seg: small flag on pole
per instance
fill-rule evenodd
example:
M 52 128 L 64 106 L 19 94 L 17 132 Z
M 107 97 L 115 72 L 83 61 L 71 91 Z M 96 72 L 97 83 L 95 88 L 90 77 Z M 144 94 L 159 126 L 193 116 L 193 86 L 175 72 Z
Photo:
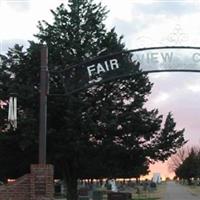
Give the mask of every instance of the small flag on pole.
M 17 127 L 17 98 L 15 97 L 10 97 L 9 99 L 9 103 L 8 116 L 8 120 L 13 128 L 15 130 Z

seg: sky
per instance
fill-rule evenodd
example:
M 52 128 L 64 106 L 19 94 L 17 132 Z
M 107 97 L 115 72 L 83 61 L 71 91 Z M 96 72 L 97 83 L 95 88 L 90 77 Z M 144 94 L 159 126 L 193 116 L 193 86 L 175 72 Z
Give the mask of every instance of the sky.
M 128 49 L 133 49 L 147 47 L 178 45 L 187 46 L 200 46 L 200 0 L 127 0 L 95 0 L 95 2 L 100 2 L 110 10 L 106 23 L 108 29 L 115 27 L 117 33 L 124 36 L 124 42 Z M 165 118 L 168 112 L 172 112 L 177 124 L 177 129 L 185 128 L 185 139 L 189 140 L 187 145 L 200 145 L 200 73 L 178 72 L 168 73 L 149 74 L 150 81 L 154 83 L 147 105 L 148 108 L 158 108 Z M 54 8 L 62 3 L 66 3 L 68 0 L 0 0 L 0 53 L 5 53 L 9 47 L 11 47 L 16 43 L 23 44 L 26 48 L 28 40 L 34 40 L 33 34 L 38 33 L 37 25 L 39 20 L 52 21 L 52 16 L 49 10 Z M 151 173 L 160 172 L 162 176 L 170 176 L 168 170 L 167 163 L 157 163 L 151 167 Z

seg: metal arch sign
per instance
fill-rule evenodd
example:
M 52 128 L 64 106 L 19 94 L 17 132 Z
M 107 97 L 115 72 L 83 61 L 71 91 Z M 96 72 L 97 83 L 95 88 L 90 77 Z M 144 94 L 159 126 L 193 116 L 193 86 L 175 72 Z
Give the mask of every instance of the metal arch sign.
M 184 46 L 169 46 L 165 47 L 153 47 L 140 49 L 130 50 L 130 51 L 132 55 L 132 60 L 137 60 L 140 64 L 140 69 L 144 72 L 150 73 L 157 72 L 175 71 L 196 72 L 200 72 L 200 47 Z
M 66 70 L 65 75 L 65 83 L 66 93 L 69 94 L 89 87 L 96 84 L 101 83 L 119 78 L 130 76 L 134 73 L 139 72 L 151 73 L 156 72 L 178 71 L 191 72 L 200 72 L 200 47 L 184 46 L 167 46 L 165 47 L 155 47 L 135 49 L 127 51 L 124 51 L 96 58 L 84 63 L 73 66 Z

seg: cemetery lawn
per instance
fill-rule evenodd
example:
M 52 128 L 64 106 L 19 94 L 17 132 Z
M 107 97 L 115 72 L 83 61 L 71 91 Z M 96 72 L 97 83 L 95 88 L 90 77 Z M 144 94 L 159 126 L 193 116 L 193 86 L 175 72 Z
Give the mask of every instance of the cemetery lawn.
M 164 195 L 166 190 L 166 183 L 164 182 L 162 183 L 158 185 L 157 184 L 157 189 L 153 191 L 143 191 L 141 190 L 139 194 L 135 192 L 132 193 L 132 199 L 135 200 L 162 200 L 164 199 Z
M 200 186 L 196 186 L 192 185 L 193 186 L 186 186 L 192 194 L 199 196 L 200 196 Z
M 132 200 L 159 200 L 161 198 L 150 198 L 146 197 L 148 198 L 135 198 Z

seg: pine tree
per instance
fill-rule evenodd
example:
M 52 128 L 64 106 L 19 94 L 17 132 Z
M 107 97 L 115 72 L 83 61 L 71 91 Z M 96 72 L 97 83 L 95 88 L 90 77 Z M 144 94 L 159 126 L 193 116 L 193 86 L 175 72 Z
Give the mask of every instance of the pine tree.
M 60 158 L 53 164 L 63 162 L 59 165 L 62 166 L 66 181 L 68 190 L 76 197 L 76 191 L 72 191 L 76 188 L 77 178 L 84 178 L 93 176 L 98 177 L 110 176 L 114 177 L 119 176 L 129 176 L 124 171 L 132 168 L 133 172 L 128 174 L 138 176 L 139 171 L 138 166 L 145 166 L 146 160 L 142 149 L 133 148 L 139 138 L 142 127 L 138 128 L 138 136 L 134 136 L 133 128 L 137 123 L 132 124 L 132 120 L 138 120 L 138 123 L 144 123 L 143 119 L 136 119 L 141 116 L 141 111 L 145 115 L 148 111 L 142 108 L 137 113 L 129 114 L 143 105 L 146 101 L 145 96 L 150 93 L 151 85 L 146 76 L 140 73 L 125 80 L 119 79 L 109 83 L 103 84 L 90 90 L 85 91 L 79 95 L 75 94 L 67 97 L 67 100 L 59 100 L 59 102 L 63 102 L 64 106 L 56 107 L 61 111 L 55 112 L 54 116 L 51 115 L 49 120 L 54 122 L 49 124 L 57 124 L 55 131 L 60 123 L 59 134 L 51 134 L 52 141 L 57 141 L 56 144 L 48 144 L 52 151 L 60 152 L 57 150 L 62 148 Z M 54 71 L 54 66 L 63 69 L 63 67 L 82 62 L 97 56 L 104 50 L 102 54 L 106 54 L 123 50 L 124 46 L 122 42 L 122 37 L 118 37 L 114 29 L 107 31 L 103 22 L 107 12 L 101 5 L 97 5 L 90 1 L 85 0 L 75 1 L 69 1 L 69 10 L 62 5 L 52 12 L 55 19 L 54 23 L 51 25 L 45 22 L 39 24 L 39 28 L 40 32 L 36 35 L 41 42 L 45 41 L 49 47 L 50 63 L 50 70 Z M 64 89 L 62 89 L 62 83 L 58 84 L 57 75 L 52 76 L 51 89 L 56 85 L 61 85 L 55 89 L 62 93 Z M 61 134 L 68 134 L 67 140 L 60 140 Z M 49 107 L 53 106 L 55 100 L 50 97 L 49 103 Z M 125 105 L 124 101 L 129 101 L 134 100 L 130 105 Z M 63 149 L 67 152 L 73 153 L 68 155 L 63 155 Z M 118 130 L 118 126 L 124 126 L 122 130 Z M 143 135 L 149 131 L 144 129 Z M 136 162 L 139 165 L 134 167 L 137 171 L 133 169 Z M 55 119 L 59 119 L 58 123 L 55 123 Z M 121 160 L 118 158 L 121 153 Z M 61 109 L 64 116 L 62 118 Z M 115 142 L 119 139 L 119 143 Z M 142 155 L 140 159 L 138 155 Z M 55 117 L 56 113 L 59 116 Z M 65 147 L 66 143 L 69 146 Z M 91 161 L 88 165 L 88 160 Z M 68 180 L 73 178 L 75 180 Z
M 199 148 L 197 149 L 194 147 L 192 147 L 188 155 L 183 161 L 177 169 L 175 170 L 176 176 L 180 178 L 180 179 L 184 179 L 188 181 L 188 184 L 192 184 L 192 179 L 197 180 L 199 177 L 200 179 L 200 153 Z
M 186 141 L 185 140 L 183 134 L 184 133 L 184 129 L 176 131 L 178 130 L 175 129 L 176 125 L 176 124 L 173 118 L 172 113 L 169 113 L 166 118 L 164 126 L 160 133 L 159 133 L 155 139 L 155 141 L 152 141 L 152 152 L 156 158 L 163 161 L 167 158 L 173 154 L 175 154 L 179 148 L 186 143 L 188 142 Z
M 10 49 L 5 57 L 3 55 L 4 61 L 1 67 L 1 78 L 0 80 L 2 84 L 0 92 L 1 100 L 7 103 L 1 110 L 1 114 L 4 113 L 1 117 L 2 122 L 1 125 L 0 139 L 0 143 L 1 148 L 0 155 L 2 166 L 0 171 L 0 175 L 4 181 L 5 180 L 10 177 L 16 178 L 29 171 L 30 163 L 37 163 L 37 143 L 38 138 L 37 134 L 38 130 L 38 110 L 39 112 L 37 97 L 39 97 L 38 89 L 39 77 L 38 71 L 39 67 L 37 62 L 38 69 L 34 72 L 30 63 L 34 65 L 31 60 L 28 62 L 29 60 L 26 52 L 23 51 L 23 46 L 16 45 L 11 49 Z M 8 114 L 8 104 L 7 102 L 10 96 L 16 95 L 18 100 L 18 127 L 15 131 L 10 125 L 7 118 Z M 32 54 L 33 58 L 34 60 L 34 54 Z

